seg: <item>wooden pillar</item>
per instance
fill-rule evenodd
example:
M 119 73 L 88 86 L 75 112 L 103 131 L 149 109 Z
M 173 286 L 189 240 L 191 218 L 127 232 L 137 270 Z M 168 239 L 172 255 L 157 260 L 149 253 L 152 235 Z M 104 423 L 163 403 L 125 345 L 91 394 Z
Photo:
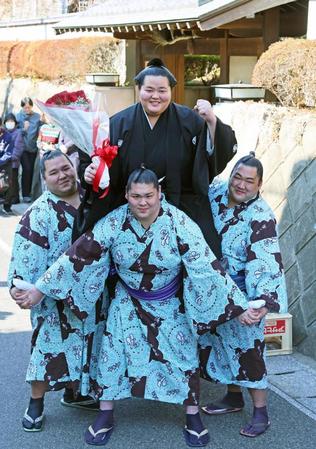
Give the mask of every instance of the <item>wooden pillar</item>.
M 177 80 L 177 85 L 173 89 L 173 101 L 180 104 L 184 104 L 184 55 L 175 53 L 176 54 L 169 54 L 165 53 L 163 56 L 163 60 L 167 68 L 173 73 Z
M 280 37 L 280 11 L 278 7 L 267 10 L 263 12 L 263 46 L 265 51 L 273 43 L 278 41 Z
M 135 75 L 137 75 L 141 69 L 142 70 L 144 68 L 144 64 L 142 50 L 142 41 L 140 40 L 136 40 L 136 42 L 135 47 L 136 45 L 135 54 L 135 60 L 136 58 L 135 65 Z
M 229 83 L 229 59 L 228 38 L 228 32 L 229 31 L 225 30 L 225 37 L 221 39 L 220 40 L 220 83 L 225 84 Z

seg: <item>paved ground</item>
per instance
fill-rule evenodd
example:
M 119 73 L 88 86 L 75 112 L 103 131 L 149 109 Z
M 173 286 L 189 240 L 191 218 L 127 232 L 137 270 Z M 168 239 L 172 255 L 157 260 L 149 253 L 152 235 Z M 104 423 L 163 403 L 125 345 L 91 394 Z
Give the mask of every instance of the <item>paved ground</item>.
M 48 393 L 45 402 L 46 423 L 43 432 L 36 434 L 30 434 L 23 431 L 20 424 L 29 396 L 29 387 L 23 382 L 29 354 L 30 330 L 28 311 L 19 310 L 9 297 L 5 285 L 6 274 L 13 234 L 18 217 L 0 217 L 0 392 L 2 409 L 0 423 L 0 449 L 85 449 L 89 447 L 83 443 L 82 436 L 84 430 L 94 418 L 94 412 L 88 412 L 62 407 L 59 402 L 61 393 Z M 241 448 L 272 449 L 316 449 L 316 362 L 295 352 L 292 356 L 274 356 L 268 358 L 270 376 L 269 407 L 272 424 L 270 430 L 264 435 L 254 440 L 239 436 L 238 431 L 250 416 L 251 407 L 247 393 L 246 407 L 243 412 L 226 416 L 206 417 L 204 421 L 211 434 L 210 449 L 237 449 Z M 118 403 L 116 409 L 116 429 L 108 446 L 109 449 L 182 449 L 186 447 L 182 439 L 183 411 L 181 406 L 162 404 L 141 400 L 125 400 Z M 221 395 L 223 387 L 202 383 L 202 404 Z M 26 208 L 22 205 L 15 208 L 18 213 Z

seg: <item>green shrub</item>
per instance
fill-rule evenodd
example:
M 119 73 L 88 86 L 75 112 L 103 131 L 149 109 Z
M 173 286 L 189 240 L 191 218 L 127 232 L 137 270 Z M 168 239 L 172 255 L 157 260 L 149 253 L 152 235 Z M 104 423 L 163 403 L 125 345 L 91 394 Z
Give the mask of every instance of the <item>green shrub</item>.
M 185 69 L 184 80 L 186 85 L 210 85 L 216 83 L 219 79 L 220 73 L 219 62 L 220 58 L 216 55 L 185 55 Z

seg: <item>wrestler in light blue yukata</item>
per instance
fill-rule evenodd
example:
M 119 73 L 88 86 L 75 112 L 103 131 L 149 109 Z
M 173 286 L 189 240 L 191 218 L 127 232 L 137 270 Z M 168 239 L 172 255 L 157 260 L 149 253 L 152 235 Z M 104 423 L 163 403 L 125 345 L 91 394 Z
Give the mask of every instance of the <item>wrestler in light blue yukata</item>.
M 117 277 L 117 284 L 109 306 L 106 324 L 98 353 L 93 354 L 90 368 L 91 382 L 94 392 L 101 399 L 99 415 L 85 434 L 85 442 L 94 445 L 106 444 L 113 430 L 113 400 L 135 397 L 185 405 L 187 414 L 184 433 L 187 444 L 202 446 L 208 445 L 209 438 L 198 413 L 199 393 L 199 369 L 198 340 L 201 335 L 214 330 L 228 320 L 236 317 L 254 322 L 253 311 L 247 309 L 248 301 L 224 271 L 206 243 L 198 226 L 184 213 L 160 198 L 161 192 L 156 175 L 152 171 L 141 168 L 130 175 L 126 191 L 127 204 L 112 212 L 98 222 L 92 230 L 84 234 L 36 283 L 36 289 L 25 295 L 25 306 L 34 304 L 41 300 L 43 293 L 65 302 L 78 313 L 88 314 L 101 294 L 112 263 Z
M 242 435 L 254 437 L 264 432 L 270 424 L 266 408 L 267 373 L 265 364 L 264 317 L 267 312 L 285 312 L 287 308 L 287 299 L 283 266 L 279 246 L 274 214 L 259 192 L 262 182 L 263 168 L 261 162 L 252 155 L 248 155 L 239 160 L 233 169 L 228 183 L 215 179 L 209 189 L 210 203 L 216 229 L 220 236 L 223 256 L 222 265 L 243 291 L 249 301 L 264 300 L 265 306 L 257 313 L 261 319 L 260 324 L 245 326 L 235 319 L 219 327 L 215 334 L 203 337 L 201 357 L 204 361 L 208 359 L 206 366 L 207 375 L 221 383 L 229 385 L 227 395 L 219 402 L 203 407 L 204 412 L 211 415 L 240 411 L 244 405 L 241 390 L 236 386 L 249 388 L 254 404 L 254 415 L 252 421 L 240 431 Z
M 42 172 L 48 188 L 25 213 L 18 224 L 16 231 L 9 270 L 8 283 L 11 287 L 10 292 L 13 299 L 19 301 L 19 296 L 22 292 L 13 286 L 17 278 L 33 285 L 71 244 L 72 225 L 80 199 L 75 170 L 68 158 L 60 150 L 48 151 L 42 162 Z M 23 419 L 23 428 L 27 431 L 38 431 L 42 429 L 43 413 L 43 401 L 45 392 L 49 390 L 57 390 L 67 387 L 63 403 L 70 405 L 70 396 L 74 400 L 72 392 L 80 389 L 84 390 L 82 374 L 82 368 L 87 357 L 88 348 L 92 345 L 95 323 L 94 310 L 84 324 L 70 309 L 63 301 L 57 302 L 47 295 L 41 304 L 31 309 L 31 319 L 33 332 L 31 343 L 32 348 L 30 361 L 27 370 L 26 381 L 30 383 L 32 391 L 30 405 Z M 90 397 L 87 402 L 82 398 L 85 404 L 93 402 Z M 74 401 L 78 407 L 81 401 Z

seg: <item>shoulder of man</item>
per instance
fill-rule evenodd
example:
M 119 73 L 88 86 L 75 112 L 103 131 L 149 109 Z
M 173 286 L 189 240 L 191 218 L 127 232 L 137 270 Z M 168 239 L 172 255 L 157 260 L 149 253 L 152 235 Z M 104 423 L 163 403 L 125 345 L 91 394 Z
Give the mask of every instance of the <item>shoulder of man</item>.
M 214 199 L 214 197 L 218 195 L 223 194 L 228 191 L 228 184 L 227 180 L 221 179 L 219 177 L 215 177 L 212 182 L 209 186 L 209 196 L 210 200 Z
M 130 119 L 133 115 L 137 107 L 137 104 L 134 104 L 128 107 L 123 110 L 116 113 L 110 117 L 110 124 L 115 123 L 121 120 L 128 119 Z
M 112 144 L 116 144 L 119 139 L 123 139 L 126 132 L 127 132 L 133 127 L 134 119 L 138 105 L 139 104 L 135 104 L 113 115 L 110 119 L 110 139 Z
M 249 235 L 251 235 L 255 227 L 256 229 L 262 225 L 266 226 L 267 223 L 270 223 L 269 228 L 273 229 L 277 226 L 275 215 L 273 211 L 266 201 L 259 195 L 258 199 L 250 204 L 244 211 L 244 222 L 248 223 L 249 229 Z
M 272 209 L 265 199 L 259 194 L 258 200 L 253 203 L 253 207 L 256 207 L 256 211 L 264 216 L 270 216 L 271 218 L 275 218 L 275 215 Z
M 41 121 L 41 117 L 39 113 L 35 112 L 33 112 L 30 117 L 30 121 L 39 122 L 37 123 L 42 123 Z
M 30 227 L 30 229 L 41 228 L 41 232 L 43 232 L 43 223 L 44 224 L 47 224 L 51 211 L 51 208 L 49 207 L 48 200 L 50 193 L 49 191 L 44 191 L 42 195 L 33 202 L 24 213 L 19 221 L 19 225 Z M 46 225 L 44 227 L 46 229 Z
M 195 135 L 200 133 L 205 123 L 205 121 L 199 116 L 200 115 L 190 108 L 186 106 L 175 103 L 171 103 L 171 104 L 175 109 L 181 121 L 181 125 L 186 128 L 192 133 Z
M 168 202 L 168 201 L 164 200 L 162 205 L 164 206 L 164 212 L 170 217 L 171 217 L 176 227 L 178 225 L 184 226 L 190 224 L 188 225 L 198 226 L 186 213 L 177 207 Z
M 102 232 L 103 227 L 106 226 L 104 232 L 109 233 L 109 227 L 116 235 L 121 229 L 121 224 L 125 221 L 128 205 L 124 204 L 125 205 L 120 206 L 107 214 L 103 217 L 99 219 L 93 227 L 93 233 Z
M 34 201 L 30 207 L 30 209 L 36 208 L 38 209 L 45 210 L 45 214 L 49 209 L 48 200 L 50 200 L 54 202 L 56 202 L 52 195 L 50 191 L 46 190 Z

